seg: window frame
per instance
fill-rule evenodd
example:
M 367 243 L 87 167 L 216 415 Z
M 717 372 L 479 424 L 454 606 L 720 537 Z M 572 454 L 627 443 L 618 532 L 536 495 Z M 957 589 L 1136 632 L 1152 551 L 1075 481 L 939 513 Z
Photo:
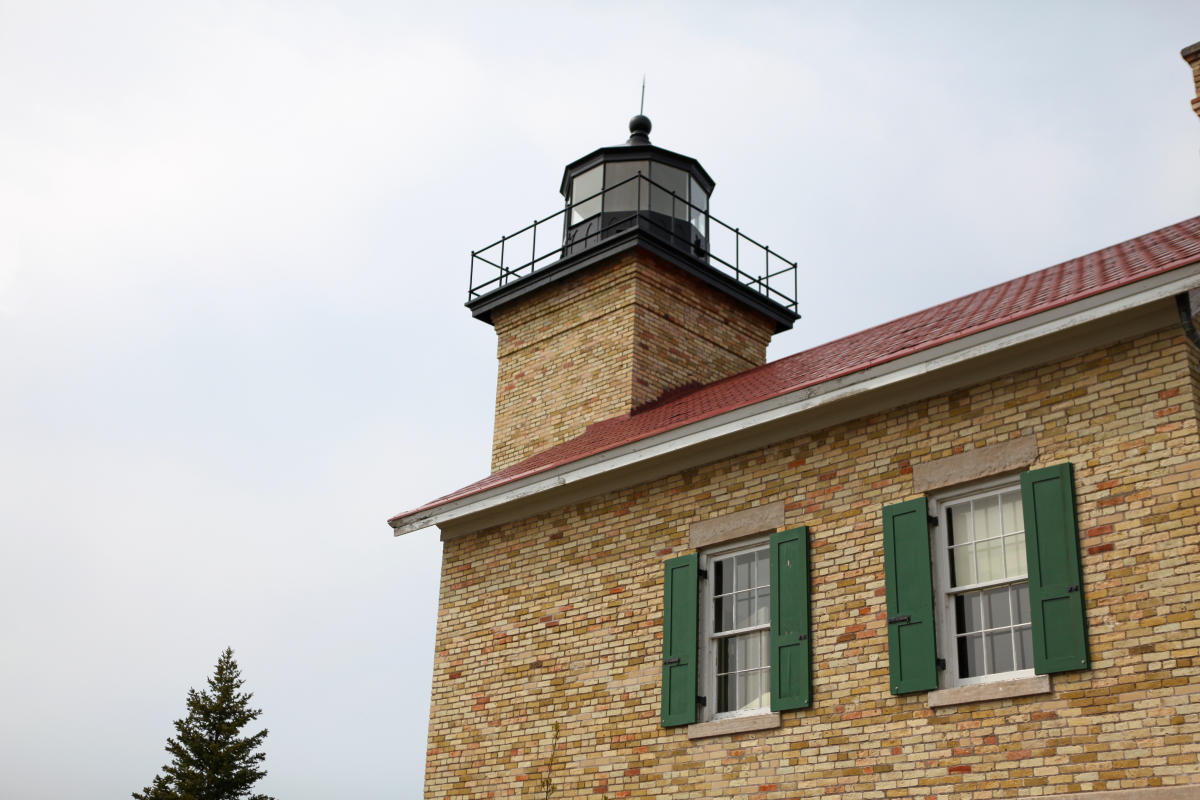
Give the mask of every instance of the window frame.
M 742 632 L 765 631 L 768 638 L 766 678 L 767 682 L 766 703 L 759 708 L 721 712 L 716 711 L 717 699 L 717 676 L 718 638 L 715 629 L 713 566 L 716 560 L 748 552 L 767 551 L 768 575 L 770 568 L 770 534 L 759 534 L 704 548 L 699 553 L 700 583 L 698 624 L 699 656 L 698 661 L 700 694 L 706 699 L 698 718 L 700 722 L 712 722 L 729 719 L 737 719 L 772 714 L 770 680 L 773 667 L 771 660 L 770 636 L 772 620 L 768 609 L 768 619 L 765 624 L 742 630 Z M 767 588 L 772 588 L 768 577 Z
M 956 641 L 956 611 L 953 604 L 957 595 L 1005 586 L 1029 585 L 1030 579 L 1028 563 L 1023 578 L 1005 578 L 969 584 L 964 588 L 950 586 L 950 554 L 947 511 L 949 506 L 968 500 L 1016 491 L 1022 505 L 1022 546 L 1025 546 L 1024 499 L 1021 492 L 1021 472 L 1016 472 L 959 485 L 928 494 L 926 498 L 931 516 L 937 522 L 931 526 L 931 542 L 934 601 L 935 637 L 939 657 L 945 668 L 939 668 L 938 684 L 940 689 L 952 689 L 1036 678 L 1034 666 L 970 677 L 959 677 L 958 649 Z

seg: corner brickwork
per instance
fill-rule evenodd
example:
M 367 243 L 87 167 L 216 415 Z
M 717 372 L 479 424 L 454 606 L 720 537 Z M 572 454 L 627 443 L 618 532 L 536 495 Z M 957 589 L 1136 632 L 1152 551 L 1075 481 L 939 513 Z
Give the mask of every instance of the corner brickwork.
M 493 472 L 582 433 L 591 423 L 625 414 L 675 388 L 694 383 L 708 383 L 765 363 L 766 348 L 774 329 L 771 321 L 644 251 L 636 250 L 559 282 L 493 311 L 492 320 L 497 334 L 499 362 L 492 466 Z
M 1196 95 L 1191 101 L 1191 106 L 1198 116 L 1200 116 L 1200 42 L 1184 48 L 1181 52 L 1181 55 L 1191 68 L 1193 73 Z
M 975 800 L 1190 784 L 1200 780 L 1200 407 L 1195 356 L 1175 327 L 837 426 L 445 543 L 425 789 L 427 798 L 810 798 L 960 797 Z M 930 709 L 923 693 L 896 697 L 889 692 L 881 507 L 914 497 L 912 465 L 1031 435 L 1037 439 L 1037 467 L 1070 460 L 1074 465 L 1092 669 L 1054 675 L 1052 693 Z M 689 551 L 691 524 L 778 501 L 785 503 L 785 526 L 808 524 L 812 534 L 813 708 L 783 713 L 781 728 L 691 741 L 684 728 L 663 729 L 658 720 L 663 561 Z M 618 265 L 595 278 L 637 295 L 622 278 L 633 268 Z

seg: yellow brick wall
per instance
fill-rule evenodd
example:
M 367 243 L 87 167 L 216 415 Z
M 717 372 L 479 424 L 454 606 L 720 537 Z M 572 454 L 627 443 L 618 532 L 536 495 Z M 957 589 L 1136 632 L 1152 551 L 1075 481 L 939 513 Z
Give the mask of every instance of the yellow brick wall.
M 707 383 L 764 363 L 773 326 L 772 322 L 639 249 L 560 281 L 494 311 L 491 319 L 497 334 L 499 362 L 492 464 L 493 472 L 582 433 L 590 423 L 626 414 L 672 389 L 691 383 Z
M 582 432 L 587 422 L 628 413 L 627 392 L 632 379 L 634 272 L 625 265 L 612 263 L 552 285 L 533 296 L 512 303 L 492 312 L 498 343 L 498 371 L 492 466 L 493 472 Z
M 705 384 L 763 364 L 774 326 L 767 318 L 738 304 L 668 264 L 643 253 L 637 259 L 638 282 L 636 290 L 634 378 L 632 408 L 655 400 L 668 390 L 692 383 Z
M 1008 797 L 1179 784 L 1200 780 L 1200 438 L 1195 360 L 1174 328 L 838 426 L 446 543 L 444 552 L 425 792 L 428 798 L 757 798 Z M 889 693 L 880 508 L 913 497 L 912 465 L 1021 436 L 1036 436 L 1039 467 L 1070 460 L 1074 465 L 1092 669 L 1053 676 L 1053 694 L 930 709 L 923 694 L 896 697 Z M 661 584 L 663 560 L 687 552 L 690 524 L 776 500 L 786 501 L 786 525 L 808 524 L 812 535 L 813 708 L 784 713 L 780 729 L 688 741 L 685 728 L 659 727 Z

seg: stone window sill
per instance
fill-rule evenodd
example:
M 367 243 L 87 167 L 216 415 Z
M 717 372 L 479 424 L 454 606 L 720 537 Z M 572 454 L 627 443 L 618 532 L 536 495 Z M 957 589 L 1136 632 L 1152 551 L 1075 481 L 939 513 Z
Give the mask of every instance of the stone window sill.
M 1053 691 L 1049 674 L 1029 678 L 930 691 L 927 697 L 927 707 L 933 708 L 999 699 L 1013 698 L 1048 693 Z
M 750 716 L 736 717 L 689 725 L 687 729 L 688 739 L 697 739 L 722 735 L 773 729 L 781 726 L 781 715 L 778 711 L 765 714 L 757 714 Z

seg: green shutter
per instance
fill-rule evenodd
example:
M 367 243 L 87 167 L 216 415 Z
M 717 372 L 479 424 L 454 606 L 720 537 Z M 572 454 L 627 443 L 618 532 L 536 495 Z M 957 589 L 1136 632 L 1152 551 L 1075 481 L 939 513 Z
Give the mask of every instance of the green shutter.
M 1085 616 L 1071 464 L 1065 463 L 1021 474 L 1021 485 L 1027 555 L 1035 673 L 1044 674 L 1088 668 L 1089 664 Z
M 927 504 L 924 497 L 883 508 L 886 599 L 891 692 L 897 694 L 936 689 L 938 684 L 936 642 Z
M 665 563 L 663 620 L 663 648 L 661 714 L 662 725 L 666 727 L 696 723 L 697 699 L 697 670 L 698 656 L 697 621 L 699 609 L 698 590 L 698 555 L 692 554 L 671 559 Z
M 774 712 L 811 706 L 811 638 L 808 536 L 807 526 L 794 529 L 775 533 L 770 536 L 771 612 L 770 644 L 771 664 L 771 708 Z

